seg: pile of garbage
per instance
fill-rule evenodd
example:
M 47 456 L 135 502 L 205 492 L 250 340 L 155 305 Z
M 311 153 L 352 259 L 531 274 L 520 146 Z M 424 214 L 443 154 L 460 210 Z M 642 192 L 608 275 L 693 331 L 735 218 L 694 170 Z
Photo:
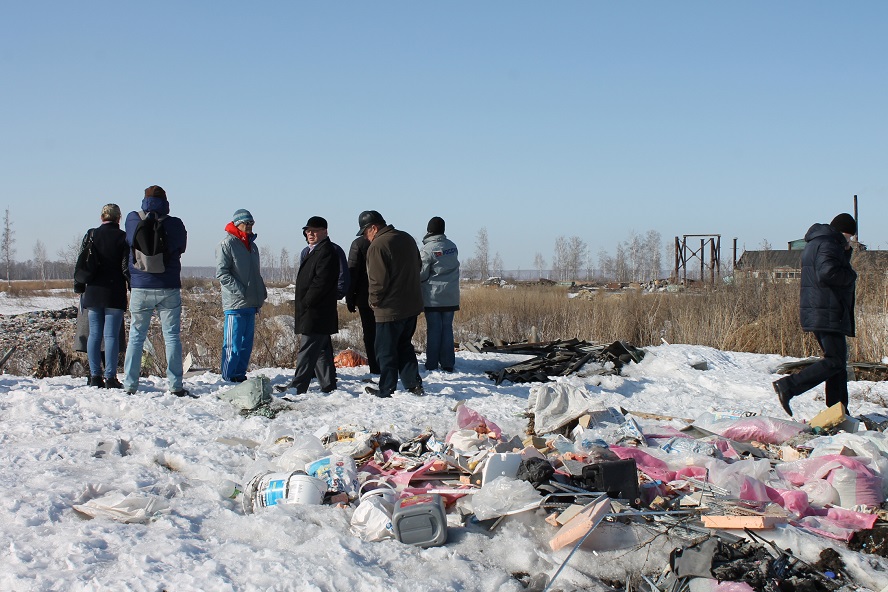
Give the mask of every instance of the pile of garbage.
M 308 435 L 277 427 L 256 450 L 257 458 L 237 488 L 245 514 L 256 513 L 278 504 L 336 504 L 351 511 L 351 532 L 366 541 L 396 540 L 423 548 L 447 544 L 449 529 L 479 525 L 491 531 L 510 515 L 537 516 L 551 531 L 550 550 L 571 549 L 552 577 L 540 573 L 527 588 L 547 591 L 577 550 L 598 536 L 597 546 L 607 546 L 612 529 L 658 530 L 684 541 L 673 551 L 663 573 L 643 574 L 624 588 L 680 592 L 696 579 L 737 582 L 737 590 L 777 590 L 788 581 L 797 589 L 834 590 L 851 583 L 839 556 L 828 548 L 815 565 L 768 541 L 761 533 L 773 528 L 795 528 L 887 557 L 885 503 L 888 486 L 888 437 L 876 428 L 885 418 L 849 418 L 838 405 L 804 424 L 736 411 L 704 414 L 690 422 L 600 406 L 584 388 L 562 383 L 545 383 L 532 386 L 527 411 L 528 429 L 524 437 L 505 435 L 497 425 L 462 403 L 455 410 L 453 429 L 445 435 L 428 432 L 409 439 L 351 424 Z M 242 408 L 261 404 L 268 398 L 264 382 L 247 395 L 244 389 L 226 399 Z

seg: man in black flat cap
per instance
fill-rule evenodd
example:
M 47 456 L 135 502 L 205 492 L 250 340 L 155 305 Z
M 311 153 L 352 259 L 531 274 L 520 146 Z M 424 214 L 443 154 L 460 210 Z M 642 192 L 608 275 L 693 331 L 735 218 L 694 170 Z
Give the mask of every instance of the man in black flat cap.
M 789 416 L 793 415 L 790 405 L 790 399 L 824 382 L 827 408 L 841 401 L 847 413 L 848 405 L 847 372 L 847 349 L 846 336 L 855 336 L 855 321 L 854 317 L 856 273 L 850 263 L 852 254 L 851 239 L 857 232 L 857 221 L 847 212 L 836 216 L 830 224 L 814 224 L 805 235 L 806 245 L 802 254 L 800 305 L 800 322 L 804 331 L 813 333 L 823 352 L 823 358 L 796 374 L 787 376 L 774 382 L 773 387 L 783 408 Z
M 336 245 L 329 240 L 326 219 L 313 215 L 302 229 L 310 247 L 300 263 L 295 284 L 295 329 L 301 336 L 300 347 L 297 357 L 294 377 L 287 385 L 277 385 L 276 389 L 281 392 L 294 387 L 298 394 L 306 393 L 312 378 L 316 376 L 323 392 L 328 393 L 336 389 L 336 377 L 331 336 L 338 332 L 337 289 L 340 272 L 340 263 Z
M 420 282 L 420 253 L 412 236 L 389 225 L 377 210 L 368 210 L 359 215 L 359 229 L 357 236 L 365 236 L 370 242 L 367 253 L 368 301 L 374 313 L 376 324 L 375 351 L 380 370 L 379 389 L 367 386 L 364 391 L 378 397 L 390 397 L 396 388 L 399 377 L 405 389 L 415 395 L 424 394 L 415 350 L 412 343 L 418 316 L 424 308 Z

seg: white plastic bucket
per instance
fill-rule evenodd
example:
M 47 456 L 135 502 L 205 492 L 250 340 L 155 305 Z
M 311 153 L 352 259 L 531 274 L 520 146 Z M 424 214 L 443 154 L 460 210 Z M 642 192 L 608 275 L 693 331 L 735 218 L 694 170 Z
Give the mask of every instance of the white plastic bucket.
M 323 500 L 327 487 L 327 481 L 304 474 L 294 474 L 290 476 L 288 483 L 289 489 L 287 497 L 289 503 L 312 505 L 320 504 Z
M 322 503 L 327 487 L 327 481 L 313 477 L 301 472 L 290 473 L 269 473 L 252 477 L 244 493 L 243 503 L 245 512 L 253 512 L 265 507 L 281 504 L 299 504 L 314 505 Z

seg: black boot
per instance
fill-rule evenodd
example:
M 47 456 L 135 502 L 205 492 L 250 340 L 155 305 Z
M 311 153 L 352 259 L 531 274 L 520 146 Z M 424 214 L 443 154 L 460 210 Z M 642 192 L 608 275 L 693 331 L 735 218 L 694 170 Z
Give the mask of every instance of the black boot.
M 108 377 L 105 381 L 105 388 L 114 389 L 122 389 L 123 385 L 120 382 L 115 376 L 111 376 L 113 377 Z
M 93 387 L 104 388 L 105 385 L 104 382 L 103 376 L 100 375 L 96 376 L 91 376 L 88 380 L 88 386 Z

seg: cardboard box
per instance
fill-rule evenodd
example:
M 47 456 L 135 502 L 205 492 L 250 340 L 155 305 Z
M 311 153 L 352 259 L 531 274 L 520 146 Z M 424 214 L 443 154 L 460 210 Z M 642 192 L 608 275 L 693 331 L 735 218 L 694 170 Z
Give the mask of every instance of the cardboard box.
M 770 529 L 779 524 L 784 524 L 788 521 L 785 517 L 775 516 L 751 516 L 717 515 L 702 515 L 703 525 L 708 528 L 719 529 L 741 529 L 748 528 L 752 530 Z
M 837 426 L 843 422 L 846 418 L 843 406 L 840 402 L 817 414 L 808 424 L 813 428 L 819 427 L 820 428 L 826 429 Z
M 586 507 L 563 526 L 556 535 L 549 542 L 550 548 L 554 551 L 576 542 L 583 538 L 585 535 L 596 527 L 612 509 L 609 499 L 604 498 L 590 504 Z

